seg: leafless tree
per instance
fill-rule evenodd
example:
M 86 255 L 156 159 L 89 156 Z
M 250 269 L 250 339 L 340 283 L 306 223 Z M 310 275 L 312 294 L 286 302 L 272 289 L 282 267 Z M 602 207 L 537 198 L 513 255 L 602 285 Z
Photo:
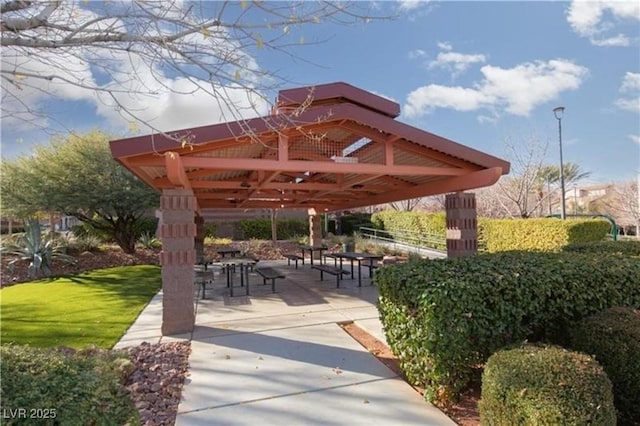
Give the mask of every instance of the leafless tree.
M 500 218 L 512 218 L 516 216 L 517 206 L 509 199 L 505 197 L 504 193 L 498 184 L 489 187 L 481 188 L 475 191 L 476 197 L 477 214 L 481 217 Z M 500 179 L 504 179 L 508 177 L 503 177 Z
M 99 114 L 119 122 L 124 119 L 133 131 L 144 128 L 150 132 L 161 132 L 180 127 L 170 121 L 159 122 L 156 105 L 170 105 L 179 113 L 186 103 L 204 99 L 202 114 L 211 117 L 209 122 L 239 120 L 268 113 L 274 90 L 291 81 L 282 68 L 262 68 L 256 59 L 258 52 L 265 51 L 292 60 L 304 60 L 298 48 L 325 41 L 320 39 L 304 40 L 302 27 L 319 24 L 355 24 L 383 18 L 372 13 L 373 3 L 310 2 L 218 1 L 184 2 L 179 0 L 115 2 L 1 0 L 0 21 L 2 49 L 2 123 L 50 128 L 55 117 L 46 106 L 54 99 L 85 101 L 96 105 Z M 186 135 L 172 136 L 185 143 Z
M 505 139 L 506 157 L 511 163 L 511 172 L 508 176 L 504 176 L 497 182 L 498 193 L 490 192 L 493 197 L 492 203 L 501 206 L 506 217 L 514 217 L 527 218 L 535 215 L 544 216 L 545 203 L 550 210 L 555 196 L 559 200 L 560 185 L 559 178 L 559 166 L 551 165 L 545 165 L 545 160 L 548 144 L 536 136 L 530 136 L 516 142 L 511 139 Z M 572 163 L 565 163 L 563 168 L 565 184 L 570 183 L 574 184 L 591 174 L 582 170 L 578 164 Z
M 511 174 L 499 180 L 498 186 L 503 196 L 498 199 L 509 216 L 525 218 L 530 217 L 544 200 L 535 197 L 540 183 L 540 171 L 543 167 L 548 144 L 540 139 L 530 135 L 526 140 L 517 143 L 511 139 L 506 139 L 505 144 L 507 151 L 507 157 L 511 163 Z
M 423 203 L 423 198 L 414 198 L 416 199 L 411 199 L 390 203 L 391 209 L 398 211 L 412 211 Z
M 640 198 L 638 186 L 638 181 L 631 180 L 613 185 L 613 192 L 612 196 L 606 203 L 615 216 L 618 223 L 624 226 L 634 226 L 636 229 L 636 235 L 640 240 Z

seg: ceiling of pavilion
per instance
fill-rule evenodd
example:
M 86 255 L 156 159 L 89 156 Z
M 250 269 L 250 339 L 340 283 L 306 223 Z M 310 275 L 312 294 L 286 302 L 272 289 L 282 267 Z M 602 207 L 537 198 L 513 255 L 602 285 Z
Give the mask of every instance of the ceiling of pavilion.
M 509 163 L 505 161 L 398 121 L 399 105 L 393 102 L 344 83 L 324 85 L 279 91 L 276 110 L 265 117 L 169 132 L 170 137 L 156 134 L 110 141 L 112 155 L 133 173 L 159 191 L 172 188 L 191 188 L 197 199 L 199 210 L 226 208 L 293 208 L 335 211 L 487 186 L 495 183 L 500 176 L 509 172 Z M 188 144 L 182 145 L 179 140 L 188 140 Z

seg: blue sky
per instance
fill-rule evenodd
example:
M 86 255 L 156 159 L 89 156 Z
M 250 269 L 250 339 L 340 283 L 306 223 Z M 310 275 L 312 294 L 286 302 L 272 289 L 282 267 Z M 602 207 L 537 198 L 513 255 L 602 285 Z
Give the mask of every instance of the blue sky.
M 305 45 L 294 50 L 298 59 L 260 49 L 247 52 L 261 69 L 277 70 L 292 81 L 288 87 L 343 81 L 392 99 L 401 105 L 402 121 L 477 149 L 508 159 L 505 141 L 523 149 L 534 139 L 548 145 L 547 163 L 558 164 L 558 123 L 551 110 L 558 106 L 566 107 L 563 122 L 564 162 L 575 162 L 591 174 L 591 183 L 633 179 L 640 171 L 640 3 L 628 1 L 570 2 L 422 2 L 406 1 L 371 3 L 373 8 L 383 14 L 398 13 L 397 19 L 347 26 L 323 24 L 293 28 L 289 37 L 306 40 Z M 51 108 L 50 114 L 70 128 L 81 131 L 97 127 L 119 136 L 125 136 L 131 129 L 127 122 L 90 97 L 60 91 L 56 100 L 37 98 L 38 106 Z M 208 111 L 217 108 L 210 98 L 193 96 L 185 99 L 172 98 L 170 109 L 153 104 L 158 121 L 171 126 L 168 130 L 215 123 L 218 118 Z M 51 137 L 39 128 L 2 120 L 2 154 L 6 159 L 30 152 L 34 144 L 45 142 Z M 49 120 L 48 127 L 55 128 L 55 121 Z

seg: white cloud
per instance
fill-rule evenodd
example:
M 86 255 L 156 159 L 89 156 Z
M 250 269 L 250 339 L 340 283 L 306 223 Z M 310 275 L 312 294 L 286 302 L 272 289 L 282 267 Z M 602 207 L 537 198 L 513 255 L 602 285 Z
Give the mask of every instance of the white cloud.
M 253 117 L 268 112 L 267 101 L 259 96 L 259 91 L 249 87 L 256 82 L 252 75 L 243 76 L 246 87 L 225 83 L 226 88 L 216 82 L 200 79 L 193 75 L 188 78 L 177 72 L 170 74 L 162 68 L 163 64 L 157 61 L 151 63 L 132 52 L 88 48 L 70 49 L 53 54 L 46 51 L 25 55 L 19 50 L 7 46 L 2 53 L 1 63 L 3 71 L 14 70 L 14 84 L 2 78 L 2 124 L 8 128 L 24 130 L 36 127 L 47 128 L 56 117 L 56 111 L 47 110 L 47 103 L 52 99 L 63 101 L 83 101 L 95 108 L 96 115 L 121 128 L 128 128 L 129 123 L 139 120 L 165 131 Z M 190 36 L 202 46 L 203 41 L 213 44 L 220 54 L 241 69 L 259 72 L 259 67 L 254 58 L 244 52 L 232 39 L 221 33 L 219 38 L 215 35 L 194 34 Z M 76 5 L 64 3 L 50 19 L 65 22 L 72 18 L 78 23 L 87 22 L 96 17 L 95 13 L 80 8 Z M 115 20 L 99 24 L 124 27 L 123 23 Z M 199 58 L 204 63 L 217 61 L 217 57 L 209 59 L 205 57 Z M 233 74 L 234 69 L 220 68 L 219 72 Z M 42 76 L 55 76 L 50 81 Z M 136 119 L 127 114 L 127 110 L 135 115 Z
M 631 134 L 627 136 L 634 142 L 640 145 L 640 135 L 633 135 Z
M 476 63 L 483 63 L 487 60 L 484 54 L 466 54 L 449 51 L 446 52 L 440 52 L 437 56 L 435 60 L 429 63 L 429 68 L 434 68 L 438 67 L 452 69 L 456 75 L 462 73 L 472 65 Z
M 399 0 L 400 5 L 399 6 L 400 10 L 407 11 L 413 10 L 416 9 L 422 5 L 420 4 L 426 4 L 428 0 Z
M 447 42 L 438 42 L 437 45 L 439 49 L 449 51 L 453 48 L 451 43 Z
M 613 37 L 605 35 L 621 20 L 640 20 L 640 2 L 634 1 L 606 0 L 585 1 L 583 0 L 573 0 L 568 10 L 567 19 L 573 29 L 578 35 L 589 38 L 592 44 L 599 46 L 626 46 L 630 45 L 631 41 L 625 34 L 619 34 Z
M 409 59 L 416 59 L 422 57 L 426 55 L 426 53 L 424 50 L 420 49 L 417 49 L 410 51 L 408 55 Z
M 622 98 L 615 101 L 615 105 L 619 108 L 627 111 L 640 113 L 640 96 L 633 98 Z
M 621 92 L 636 91 L 640 90 L 640 73 L 627 72 L 623 78 L 623 80 L 620 89 Z
M 625 95 L 614 102 L 616 106 L 621 109 L 632 112 L 640 112 L 640 73 L 627 72 L 623 78 L 619 91 Z
M 630 45 L 630 41 L 628 37 L 622 34 L 618 34 L 617 36 L 608 38 L 600 39 L 591 38 L 591 43 L 597 46 L 604 47 L 622 46 L 622 47 Z
M 520 64 L 512 68 L 502 68 L 489 65 L 483 66 L 480 70 L 485 78 L 468 88 L 458 86 L 452 87 L 434 84 L 418 88 L 409 94 L 404 109 L 408 117 L 417 117 L 430 112 L 436 108 L 449 108 L 461 111 L 470 111 L 484 109 L 502 109 L 509 114 L 527 116 L 537 106 L 557 98 L 562 91 L 578 89 L 589 70 L 567 60 L 557 59 L 545 62 L 539 61 Z

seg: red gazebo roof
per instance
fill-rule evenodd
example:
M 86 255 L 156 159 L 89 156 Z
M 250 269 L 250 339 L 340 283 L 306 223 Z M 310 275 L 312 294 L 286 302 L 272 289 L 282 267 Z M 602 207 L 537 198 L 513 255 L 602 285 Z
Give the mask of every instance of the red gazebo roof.
M 193 190 L 200 210 L 224 208 L 313 208 L 319 211 L 335 211 L 493 185 L 501 175 L 510 172 L 508 162 L 396 120 L 400 111 L 399 104 L 345 83 L 328 84 L 280 91 L 272 114 L 262 117 L 170 132 L 171 137 L 155 134 L 110 141 L 112 155 L 128 169 L 157 190 L 168 188 L 189 188 Z

